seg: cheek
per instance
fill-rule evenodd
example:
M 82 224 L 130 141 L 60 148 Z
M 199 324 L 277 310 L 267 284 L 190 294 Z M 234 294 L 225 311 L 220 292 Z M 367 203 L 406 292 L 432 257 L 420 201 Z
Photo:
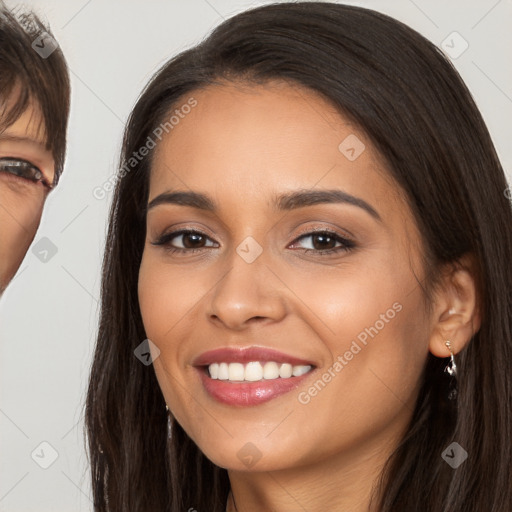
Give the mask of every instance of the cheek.
M 188 394 L 183 391 L 188 388 L 182 371 L 196 371 L 189 367 L 184 370 L 185 362 L 184 353 L 187 349 L 186 339 L 194 328 L 192 318 L 194 314 L 193 308 L 209 289 L 203 273 L 194 282 L 174 265 L 165 265 L 150 252 L 144 251 L 139 271 L 138 288 L 139 304 L 146 336 L 161 350 L 159 356 L 154 362 L 153 366 L 159 385 L 174 416 L 186 431 L 190 431 L 189 416 L 191 405 Z
M 166 340 L 170 341 L 176 338 L 175 331 L 175 324 L 186 316 L 192 306 L 201 296 L 201 291 L 198 287 L 205 284 L 204 274 L 193 282 L 188 273 L 186 278 L 184 272 L 180 272 L 175 265 L 165 265 L 146 251 L 143 255 L 139 272 L 138 289 L 139 303 L 142 317 L 147 336 L 157 342 Z
M 15 239 L 15 243 L 22 243 L 28 239 L 32 239 L 36 231 L 40 221 L 45 201 L 44 190 L 37 188 L 33 185 L 14 191 L 10 188 L 10 184 L 3 183 L 0 179 L 0 216 L 1 222 L 0 227 L 2 235 L 9 242 Z
M 329 352 L 329 361 L 320 369 L 317 379 L 298 390 L 298 400 L 302 407 L 304 425 L 315 424 L 320 436 L 332 440 L 323 442 L 318 455 L 356 443 L 384 431 L 400 417 L 405 421 L 414 407 L 423 368 L 428 352 L 428 325 L 421 291 L 407 265 L 387 265 L 382 261 L 379 265 L 358 268 L 346 266 L 343 272 L 328 274 L 324 268 L 316 274 L 289 276 L 286 281 L 295 294 L 307 305 L 300 313 L 305 325 L 313 327 L 322 344 Z M 305 430 L 299 423 L 292 436 L 298 444 L 304 438 Z
M 0 204 L 0 278 L 2 282 L 6 284 L 13 277 L 22 261 L 35 235 L 40 222 L 43 206 L 43 200 L 26 200 L 26 199 L 14 201 L 2 194 Z

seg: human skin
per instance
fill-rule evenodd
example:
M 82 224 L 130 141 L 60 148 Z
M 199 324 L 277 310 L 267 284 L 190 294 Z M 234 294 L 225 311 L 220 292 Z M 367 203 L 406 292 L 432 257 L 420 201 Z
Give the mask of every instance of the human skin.
M 4 290 L 17 271 L 35 235 L 40 222 L 44 204 L 50 191 L 49 187 L 45 186 L 41 180 L 35 181 L 22 176 L 17 176 L 6 170 L 2 159 L 9 158 L 16 160 L 22 159 L 27 161 L 41 171 L 43 179 L 49 183 L 53 182 L 55 167 L 52 153 L 45 148 L 44 130 L 39 109 L 36 105 L 30 104 L 23 114 L 11 125 L 0 133 L 0 295 Z M 28 176 L 34 176 L 34 170 L 30 169 Z
M 139 302 L 147 337 L 161 350 L 153 365 L 165 399 L 175 418 L 208 458 L 228 471 L 238 511 L 367 511 L 372 487 L 384 464 L 408 425 L 421 383 L 422 371 L 429 351 L 440 358 L 449 356 L 444 340 L 450 339 L 455 353 L 463 348 L 479 321 L 470 261 L 462 269 L 447 273 L 429 311 L 419 281 L 425 280 L 422 241 L 406 201 L 368 137 L 317 94 L 304 88 L 276 81 L 265 85 L 224 84 L 193 92 L 198 104 L 156 147 L 150 180 L 149 202 L 161 194 L 177 190 L 207 193 L 218 207 L 217 214 L 177 204 L 160 204 L 148 210 L 146 240 L 139 275 Z M 237 407 L 218 402 L 206 392 L 193 361 L 200 354 L 218 347 L 267 347 L 313 362 L 315 367 L 297 389 L 255 406 Z M 344 203 L 312 205 L 285 212 L 276 212 L 268 205 L 274 195 L 297 190 L 337 189 L 364 200 L 378 212 L 380 221 L 359 206 Z M 342 356 L 365 328 L 371 327 L 396 302 L 403 307 L 306 405 L 298 401 L 299 392 L 306 391 Z M 334 231 L 356 244 L 352 249 L 323 255 L 310 232 L 318 228 Z M 178 235 L 166 247 L 153 244 L 163 234 L 186 228 L 205 234 L 201 250 L 193 253 L 169 253 L 169 247 L 195 247 L 187 236 Z M 347 136 L 355 134 L 367 148 L 352 162 L 337 148 Z M 250 235 L 264 251 L 249 264 L 235 250 Z M 238 454 L 250 442 L 262 456 L 250 469 Z M 333 241 L 326 249 L 343 245 Z M 235 510 L 230 500 L 228 510 Z

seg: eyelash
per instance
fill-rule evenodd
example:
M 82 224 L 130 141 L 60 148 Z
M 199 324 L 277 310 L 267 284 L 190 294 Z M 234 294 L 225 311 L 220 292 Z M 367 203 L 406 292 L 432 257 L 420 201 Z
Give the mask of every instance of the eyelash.
M 23 159 L 12 157 L 5 157 L 0 159 L 0 172 L 6 172 L 11 175 L 11 177 L 17 178 L 32 183 L 36 183 L 40 182 L 44 186 L 49 189 L 53 188 L 40 169 L 29 161 Z M 34 179 L 8 171 L 2 171 L 2 168 L 4 165 L 8 167 L 13 167 L 12 163 L 18 164 L 25 164 L 36 170 L 40 176 Z
M 327 235 L 331 238 L 334 238 L 336 242 L 342 242 L 342 246 L 324 250 L 308 249 L 303 249 L 304 253 L 313 252 L 321 255 L 325 255 L 342 252 L 347 252 L 351 250 L 355 247 L 355 243 L 347 238 L 340 235 L 333 231 L 325 229 L 317 230 L 307 231 L 294 240 L 293 244 L 302 239 L 305 238 L 316 235 Z M 176 231 L 164 234 L 151 244 L 157 246 L 165 246 L 167 251 L 172 254 L 177 253 L 194 253 L 204 249 L 207 247 L 183 249 L 170 246 L 171 240 L 182 235 L 199 235 L 206 238 L 210 238 L 207 235 L 199 231 L 186 229 Z

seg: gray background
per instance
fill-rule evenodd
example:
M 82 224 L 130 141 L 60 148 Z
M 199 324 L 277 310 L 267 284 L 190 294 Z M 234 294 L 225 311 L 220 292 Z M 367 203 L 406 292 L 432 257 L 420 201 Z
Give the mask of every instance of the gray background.
M 197 43 L 222 20 L 249 7 L 271 2 L 215 0 L 162 1 L 68 0 L 35 0 L 27 3 L 47 19 L 68 60 L 72 83 L 72 103 L 67 160 L 64 174 L 57 190 L 51 194 L 36 238 L 17 275 L 0 302 L 0 511 L 21 511 L 92 510 L 88 468 L 83 442 L 83 406 L 97 323 L 101 259 L 111 192 L 101 201 L 92 196 L 93 189 L 103 184 L 115 171 L 124 123 L 140 91 L 157 67 L 179 51 Z M 509 178 L 512 161 L 511 128 L 512 106 L 512 0 L 434 0 L 372 0 L 346 3 L 374 8 L 405 22 L 439 46 L 455 30 L 469 43 L 468 49 L 454 61 L 481 109 Z M 32 249 L 46 237 L 55 245 L 57 253 L 44 263 Z M 58 457 L 46 470 L 39 466 L 52 462 L 52 449 L 41 442 L 50 443 Z M 455 39 L 454 50 L 461 48 Z

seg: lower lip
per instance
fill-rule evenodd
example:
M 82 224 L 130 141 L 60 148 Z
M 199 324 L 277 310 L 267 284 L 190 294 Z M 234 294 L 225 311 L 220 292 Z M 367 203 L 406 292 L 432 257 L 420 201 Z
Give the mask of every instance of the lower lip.
M 209 377 L 203 368 L 197 368 L 206 391 L 217 401 L 228 405 L 241 407 L 258 405 L 269 401 L 295 389 L 312 373 L 312 370 L 302 376 L 267 380 L 263 379 L 255 382 L 235 382 L 224 380 L 213 379 Z

